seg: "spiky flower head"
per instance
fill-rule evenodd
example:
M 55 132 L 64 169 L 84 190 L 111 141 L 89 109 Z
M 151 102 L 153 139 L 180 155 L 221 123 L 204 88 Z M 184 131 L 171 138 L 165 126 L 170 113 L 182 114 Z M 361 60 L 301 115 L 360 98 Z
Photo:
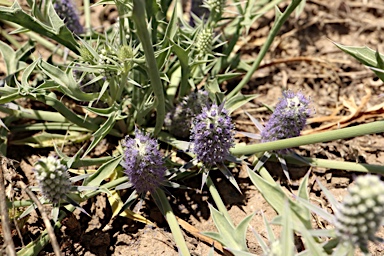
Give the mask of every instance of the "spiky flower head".
M 108 48 L 104 49 L 104 48 L 100 50 L 99 57 L 99 65 L 102 66 L 103 72 L 107 80 L 108 79 L 113 79 L 117 74 L 117 66 L 120 62 L 117 55 L 116 51 L 113 49 Z
M 122 165 L 129 180 L 138 193 L 143 193 L 148 191 L 153 192 L 162 183 L 166 169 L 162 158 L 158 149 L 158 144 L 156 140 L 151 138 L 146 134 L 136 129 L 135 134 L 135 138 L 131 138 L 127 136 L 122 145 L 125 147 L 123 160 L 121 164 Z
M 266 142 L 289 138 L 299 136 L 301 131 L 304 127 L 307 119 L 311 113 L 309 106 L 310 101 L 301 92 L 295 93 L 291 91 L 284 91 L 283 96 L 279 101 L 272 115 L 265 128 L 261 132 L 261 138 L 262 142 Z M 278 152 L 285 152 L 282 150 Z
M 67 171 L 67 167 L 61 163 L 57 158 L 50 156 L 40 158 L 33 168 L 41 190 L 42 194 L 46 198 L 51 202 L 55 204 L 66 198 L 66 194 L 70 191 L 71 183 Z
M 171 134 L 177 137 L 185 139 L 189 138 L 192 125 L 193 118 L 197 115 L 201 113 L 202 108 L 208 104 L 209 100 L 208 93 L 205 91 L 196 91 L 183 98 L 183 100 L 178 104 L 169 112 L 167 114 L 165 120 L 165 125 Z
M 198 160 L 209 166 L 223 162 L 228 155 L 229 157 L 229 149 L 234 145 L 234 141 L 233 137 L 234 133 L 234 126 L 226 109 L 224 109 L 222 105 L 213 104 L 212 106 L 204 106 L 200 114 L 195 117 L 193 126 L 191 130 L 191 134 L 192 150 L 194 154 L 196 154 Z
M 124 68 L 124 72 L 128 72 L 132 67 L 133 63 L 132 58 L 133 60 L 134 55 L 133 51 L 131 47 L 127 45 L 124 45 L 120 47 L 117 53 L 117 57 L 120 62 Z
M 64 21 L 68 29 L 74 33 L 78 35 L 83 33 L 84 31 L 82 26 L 80 23 L 79 15 L 78 14 L 75 6 L 71 0 L 56 0 L 54 4 L 54 8 L 59 17 Z
M 203 2 L 203 6 L 209 9 L 211 13 L 211 15 L 222 14 L 224 6 L 226 1 L 224 0 L 204 0 Z
M 358 245 L 362 251 L 367 251 L 368 241 L 376 241 L 375 234 L 380 226 L 381 226 L 384 214 L 384 182 L 381 181 L 378 176 L 370 175 L 363 176 L 359 176 L 355 181 L 355 185 L 349 188 L 347 196 L 345 196 L 341 207 L 335 212 L 336 221 L 335 225 L 338 234 L 343 242 L 349 242 L 353 245 Z
M 202 29 L 201 30 L 197 37 L 196 46 L 196 50 L 199 58 L 201 58 L 205 56 L 209 53 L 210 53 L 212 49 L 213 37 L 213 32 L 211 28 L 210 27 L 206 27 Z

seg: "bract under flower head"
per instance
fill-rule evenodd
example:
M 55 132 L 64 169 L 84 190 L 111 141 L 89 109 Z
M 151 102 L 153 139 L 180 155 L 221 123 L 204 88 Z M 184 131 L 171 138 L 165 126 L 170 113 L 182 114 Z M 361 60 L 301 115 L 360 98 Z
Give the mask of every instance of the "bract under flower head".
M 37 179 L 43 196 L 53 203 L 58 203 L 66 198 L 66 194 L 70 191 L 71 183 L 67 171 L 67 167 L 61 164 L 59 160 L 54 157 L 51 156 L 47 157 L 41 157 L 35 165 L 33 170 L 34 170 Z
M 283 91 L 283 96 L 278 103 L 270 119 L 265 127 L 261 133 L 262 142 L 267 142 L 299 136 L 301 131 L 304 127 L 306 123 L 307 118 L 310 116 L 311 112 L 308 106 L 310 102 L 301 92 L 295 93 L 291 91 Z
M 230 155 L 229 149 L 234 145 L 233 134 L 234 125 L 233 125 L 226 109 L 224 109 L 222 105 L 220 107 L 213 103 L 212 107 L 204 106 L 201 113 L 195 118 L 193 128 L 192 126 L 191 135 L 192 149 L 198 160 L 209 166 L 222 162 Z
M 127 137 L 123 145 L 125 148 L 123 161 L 121 164 L 130 181 L 138 193 L 143 193 L 148 191 L 153 192 L 162 183 L 166 168 L 165 168 L 163 160 L 158 149 L 158 144 L 156 140 L 151 138 L 147 135 L 136 129 L 135 138 Z

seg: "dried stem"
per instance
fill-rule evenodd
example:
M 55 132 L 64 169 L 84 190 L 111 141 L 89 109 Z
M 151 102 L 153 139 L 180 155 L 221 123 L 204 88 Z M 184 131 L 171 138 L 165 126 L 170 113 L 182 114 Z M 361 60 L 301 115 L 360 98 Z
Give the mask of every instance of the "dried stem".
M 50 238 L 53 249 L 56 256 L 61 256 L 62 254 L 54 232 L 54 230 L 46 213 L 43 208 L 43 205 L 33 192 L 28 188 L 24 182 L 20 181 L 19 183 L 21 188 L 25 191 L 34 202 L 39 210 L 43 219 L 48 235 Z
M 5 182 L 3 172 L 8 170 L 7 169 L 7 158 L 0 156 L 1 161 L 0 172 L 0 199 L 1 219 L 1 223 L 3 231 L 4 241 L 4 243 L 6 246 L 7 255 L 12 256 L 16 256 L 16 252 L 14 243 L 12 238 L 11 231 L 10 222 L 9 218 L 7 205 L 5 191 Z

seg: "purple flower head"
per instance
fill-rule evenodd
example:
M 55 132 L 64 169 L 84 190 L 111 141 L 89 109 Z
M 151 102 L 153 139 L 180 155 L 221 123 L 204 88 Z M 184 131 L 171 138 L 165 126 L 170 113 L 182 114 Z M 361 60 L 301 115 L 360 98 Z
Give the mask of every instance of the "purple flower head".
M 79 17 L 76 9 L 74 4 L 73 4 L 71 0 L 56 0 L 54 4 L 54 8 L 58 15 L 65 23 L 68 29 L 74 33 L 78 35 L 83 33 L 84 31 L 82 26 L 80 23 Z
M 201 112 L 203 106 L 207 105 L 209 101 L 208 94 L 206 91 L 196 91 L 198 92 L 193 92 L 189 95 L 183 98 L 183 99 L 177 106 L 167 113 L 165 120 L 165 125 L 171 134 L 179 138 L 188 139 L 190 135 L 190 131 L 192 126 L 193 118 Z
M 71 183 L 67 171 L 67 167 L 61 164 L 59 160 L 54 157 L 50 156 L 48 157 L 41 157 L 35 165 L 33 169 L 39 184 L 40 189 L 44 197 L 54 204 L 58 203 L 62 200 L 66 198 L 66 194 L 70 191 Z
M 163 180 L 166 168 L 163 160 L 158 149 L 158 144 L 156 140 L 151 138 L 147 135 L 136 129 L 135 134 L 135 138 L 131 138 L 127 136 L 125 141 L 123 142 L 123 146 L 125 147 L 123 160 L 121 164 L 134 187 L 138 193 L 144 193 L 148 191 L 153 192 L 160 185 Z
M 311 112 L 308 106 L 310 102 L 303 94 L 299 92 L 295 94 L 294 92 L 290 91 L 283 92 L 283 96 L 278 103 L 271 117 L 266 126 L 261 133 L 262 142 L 267 142 L 299 136 L 301 131 L 304 127 L 306 123 L 307 118 L 310 116 Z M 286 150 L 281 150 L 277 152 L 283 153 L 287 151 Z
M 211 107 L 204 106 L 201 113 L 194 118 L 194 124 L 191 130 L 191 140 L 193 153 L 196 154 L 198 160 L 205 164 L 212 165 L 222 162 L 230 154 L 229 149 L 234 145 L 233 134 L 234 125 L 233 125 L 226 109 L 224 109 L 222 105 L 218 106 L 214 103 Z

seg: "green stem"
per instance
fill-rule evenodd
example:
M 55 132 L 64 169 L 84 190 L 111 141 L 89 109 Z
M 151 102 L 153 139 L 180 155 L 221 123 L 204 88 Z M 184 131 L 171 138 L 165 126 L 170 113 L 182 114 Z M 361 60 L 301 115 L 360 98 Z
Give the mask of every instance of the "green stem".
M 99 194 L 105 191 L 102 190 L 105 189 L 109 189 L 107 190 L 114 188 L 119 185 L 123 183 L 128 181 L 128 178 L 126 177 L 122 177 L 107 183 L 101 186 L 100 187 L 99 189 L 92 191 L 84 195 L 84 198 L 83 196 L 82 201 L 86 201 L 86 200 Z M 26 207 L 32 205 L 34 202 L 31 200 L 25 200 L 21 201 L 7 202 L 8 207 L 16 207 L 14 208 L 22 207 Z M 46 204 L 51 204 L 48 202 L 46 202 Z M 70 205 L 69 205 L 65 207 L 72 206 Z
M 384 132 L 384 121 L 378 121 L 367 124 L 364 124 L 352 127 L 344 128 L 337 130 L 323 132 L 315 134 L 301 136 L 293 138 L 286 139 L 270 142 L 251 145 L 237 145 L 230 151 L 234 155 L 251 155 L 260 152 L 270 151 L 295 147 L 311 144 L 332 141 L 332 140 L 345 139 L 364 135 Z
M 287 8 L 284 13 L 279 16 L 276 20 L 268 36 L 266 41 L 260 50 L 260 51 L 253 64 L 239 84 L 228 94 L 226 98 L 229 99 L 231 98 L 239 92 L 250 80 L 254 73 L 258 68 L 261 62 L 265 56 L 274 39 L 281 28 L 290 15 L 300 3 L 303 0 L 293 0 L 289 6 Z M 277 11 L 275 15 L 278 15 Z
M 190 254 L 182 233 L 180 227 L 171 207 L 167 198 L 163 190 L 159 188 L 155 190 L 155 191 L 152 195 L 157 203 L 159 208 L 160 208 L 166 219 L 170 228 L 176 244 L 179 250 L 180 255 L 185 256 L 189 256 Z
M 333 160 L 321 159 L 306 157 L 301 157 L 306 161 L 312 166 L 320 167 L 332 169 L 351 171 L 370 173 L 384 174 L 384 166 L 380 165 L 376 165 L 360 163 L 349 162 Z M 301 166 L 306 166 L 307 164 L 289 155 L 284 156 L 284 158 L 289 163 L 295 164 Z M 270 160 L 278 161 L 276 157 L 272 156 Z
M 206 178 L 206 183 L 212 197 L 218 209 L 226 218 L 231 225 L 234 226 L 234 225 L 230 216 L 222 200 L 220 195 L 217 190 L 212 180 L 208 174 L 207 180 Z
M 85 23 L 86 33 L 87 35 L 91 35 L 91 28 L 92 30 L 91 21 L 91 15 L 90 6 L 90 2 L 89 0 L 85 0 L 83 1 L 84 5 L 84 9 Z
M 144 1 L 140 0 L 133 0 L 133 4 L 132 17 L 135 23 L 137 36 L 138 36 L 142 45 L 147 62 L 148 68 L 148 73 L 151 83 L 152 88 L 156 98 L 157 104 L 157 110 L 156 123 L 154 133 L 155 136 L 161 131 L 165 117 L 165 102 L 162 81 L 161 83 L 160 75 L 157 64 L 150 36 L 147 27 L 147 23 L 146 21 Z

